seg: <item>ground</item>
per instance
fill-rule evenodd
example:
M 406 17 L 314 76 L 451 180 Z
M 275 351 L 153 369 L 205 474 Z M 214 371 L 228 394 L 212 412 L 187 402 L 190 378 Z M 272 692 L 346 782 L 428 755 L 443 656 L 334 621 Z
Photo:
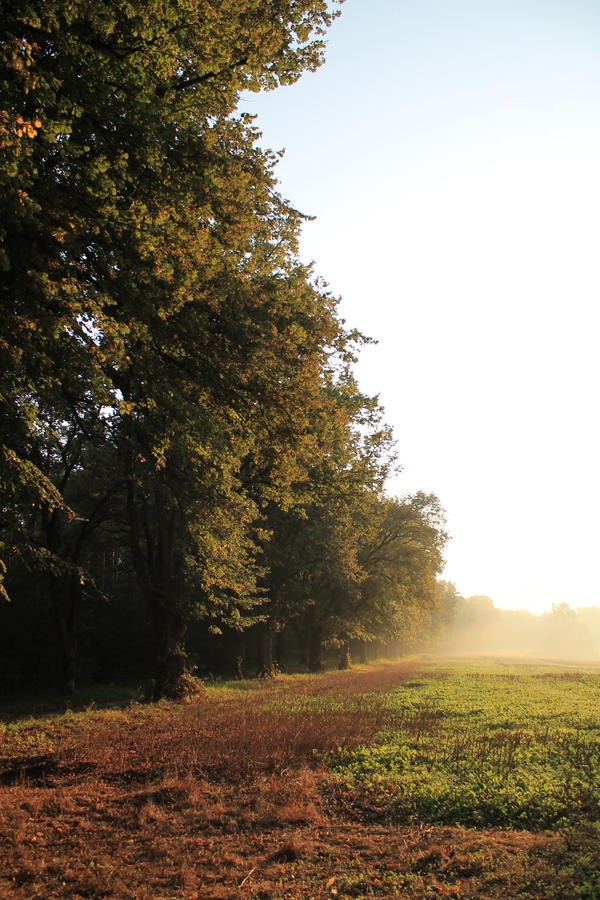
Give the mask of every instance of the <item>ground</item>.
M 469 828 L 415 821 L 401 822 L 373 791 L 340 779 L 330 762 L 340 751 L 377 741 L 390 713 L 384 699 L 423 669 L 422 661 L 410 660 L 315 676 L 283 676 L 262 684 L 246 682 L 212 688 L 191 703 L 134 704 L 122 709 L 101 709 L 6 724 L 0 734 L 0 896 L 4 898 L 111 898 L 125 900 L 269 898 L 387 897 L 410 898 L 591 898 L 600 896 L 593 885 L 600 866 L 595 835 L 582 826 L 551 829 Z M 294 708 L 296 697 L 310 698 L 313 708 Z

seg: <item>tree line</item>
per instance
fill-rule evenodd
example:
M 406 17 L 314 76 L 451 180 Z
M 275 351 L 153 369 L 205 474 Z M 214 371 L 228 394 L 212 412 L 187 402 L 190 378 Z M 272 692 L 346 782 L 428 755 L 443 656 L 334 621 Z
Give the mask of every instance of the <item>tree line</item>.
M 435 649 L 444 653 L 474 656 L 479 654 L 579 661 L 593 661 L 598 659 L 600 651 L 600 606 L 573 608 L 566 602 L 553 603 L 550 611 L 539 614 L 535 614 L 524 609 L 517 610 L 497 608 L 490 597 L 477 595 L 465 598 L 458 595 L 454 604 L 452 621 L 436 641 Z
M 422 493 L 398 499 L 385 495 L 385 481 L 396 465 L 393 439 L 377 399 L 361 392 L 352 371 L 365 338 L 340 320 L 337 300 L 297 253 L 303 216 L 279 194 L 275 173 L 277 154 L 261 148 L 253 117 L 238 110 L 240 94 L 292 83 L 323 62 L 326 31 L 340 9 L 324 0 L 129 0 L 115 3 L 98 0 L 0 0 L 2 31 L 0 42 L 0 269 L 2 314 L 0 324 L 0 548 L 1 552 L 0 679 L 6 684 L 26 682 L 33 668 L 51 673 L 60 659 L 61 678 L 72 687 L 80 676 L 110 679 L 153 667 L 156 697 L 175 694 L 189 682 L 191 664 L 247 667 L 248 637 L 260 671 L 270 673 L 287 648 L 317 670 L 325 647 L 336 647 L 347 664 L 351 650 L 377 641 L 417 643 L 442 623 L 448 608 L 448 588 L 438 581 L 447 534 L 438 498 Z

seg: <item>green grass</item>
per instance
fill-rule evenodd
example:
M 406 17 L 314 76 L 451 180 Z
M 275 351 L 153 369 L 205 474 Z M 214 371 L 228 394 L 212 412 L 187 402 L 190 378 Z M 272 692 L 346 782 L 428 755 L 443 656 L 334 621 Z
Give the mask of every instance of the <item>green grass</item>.
M 417 677 L 385 695 L 388 724 L 373 745 L 338 752 L 329 759 L 343 787 L 354 795 L 358 790 L 375 812 L 402 822 L 425 821 L 435 824 L 555 829 L 580 820 L 596 824 L 600 819 L 600 674 L 590 668 L 580 672 L 537 666 L 478 664 L 425 664 Z M 327 698 L 295 698 L 297 703 L 325 703 Z

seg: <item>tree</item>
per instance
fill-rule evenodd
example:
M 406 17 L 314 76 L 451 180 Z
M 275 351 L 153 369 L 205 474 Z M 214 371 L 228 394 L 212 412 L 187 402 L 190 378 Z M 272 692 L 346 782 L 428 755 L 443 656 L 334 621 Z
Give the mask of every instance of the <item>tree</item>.
M 2 143 L 6 153 L 0 173 L 4 219 L 11 224 L 2 235 L 2 349 L 10 376 L 1 385 L 4 415 L 27 432 L 36 429 L 44 408 L 67 402 L 67 420 L 81 426 L 82 412 L 105 410 L 126 476 L 132 553 L 157 631 L 162 670 L 181 656 L 182 616 L 175 597 L 195 571 L 208 610 L 239 608 L 252 592 L 251 534 L 259 507 L 238 478 L 242 465 L 264 465 L 267 432 L 279 429 L 283 462 L 272 465 L 275 494 L 289 480 L 298 429 L 273 426 L 274 410 L 294 385 L 296 399 L 305 399 L 308 379 L 317 377 L 321 357 L 340 337 L 332 299 L 310 284 L 310 274 L 293 260 L 301 217 L 277 195 L 272 171 L 276 156 L 258 149 L 250 116 L 233 116 L 240 90 L 257 90 L 291 82 L 322 61 L 324 32 L 337 12 L 321 0 L 285 0 L 269 3 L 156 2 L 121 5 L 77 2 L 1 4 L 5 28 L 0 65 Z M 4 467 L 8 492 L 19 479 L 58 506 L 64 501 L 23 448 L 10 442 L 7 428 L 3 452 L 17 474 Z
M 436 603 L 433 613 L 432 630 L 430 641 L 439 646 L 441 641 L 448 638 L 453 632 L 459 607 L 464 603 L 464 598 L 458 591 L 454 583 L 443 580 L 437 580 Z
M 364 576 L 358 558 L 362 536 L 370 527 L 369 512 L 373 496 L 381 492 L 386 475 L 394 464 L 391 433 L 382 422 L 382 411 L 376 398 L 370 398 L 359 391 L 349 368 L 345 366 L 330 374 L 330 380 L 322 389 L 325 415 L 313 423 L 326 451 L 314 459 L 310 471 L 310 488 L 291 509 L 272 511 L 270 521 L 272 536 L 264 551 L 268 574 L 266 584 L 268 594 L 267 621 L 272 634 L 288 623 L 296 631 L 301 642 L 306 642 L 306 653 L 309 669 L 316 670 L 321 667 L 323 644 L 344 642 L 353 636 L 354 624 L 351 620 L 352 599 L 359 591 L 359 585 Z M 268 660 L 262 660 L 262 666 L 268 668 Z
M 368 640 L 379 639 L 384 641 L 401 640 L 409 645 L 419 639 L 432 623 L 432 615 L 438 605 L 439 591 L 437 578 L 444 565 L 443 551 L 448 539 L 445 527 L 445 515 L 438 498 L 432 494 L 418 492 L 400 499 L 380 499 L 372 513 L 376 524 L 373 535 L 364 541 L 359 559 L 366 575 L 359 607 L 364 622 L 368 624 Z
M 80 404 L 119 406 L 122 400 L 118 382 L 138 345 L 149 339 L 156 325 L 198 295 L 229 259 L 238 265 L 255 240 L 254 210 L 260 206 L 265 221 L 280 202 L 271 192 L 273 156 L 248 149 L 255 137 L 248 117 L 232 117 L 241 90 L 257 90 L 291 82 L 322 61 L 324 32 L 337 12 L 321 0 L 284 0 L 266 4 L 187 0 L 118 4 L 86 0 L 0 4 L 3 26 L 0 48 L 0 141 L 4 150 L 0 167 L 0 277 L 2 381 L 0 382 L 5 490 L 14 496 L 22 483 L 49 499 L 53 487 L 11 438 L 17 422 L 26 430 L 35 429 L 39 411 L 66 397 L 75 415 Z M 259 179 L 267 189 L 255 196 Z

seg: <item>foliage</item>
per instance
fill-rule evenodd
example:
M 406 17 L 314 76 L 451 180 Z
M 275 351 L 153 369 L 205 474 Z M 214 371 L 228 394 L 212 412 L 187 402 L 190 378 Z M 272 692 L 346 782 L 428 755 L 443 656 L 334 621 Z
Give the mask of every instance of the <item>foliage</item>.
M 445 514 L 436 495 L 419 492 L 400 500 L 387 498 L 380 499 L 372 514 L 373 528 L 364 534 L 358 558 L 366 575 L 359 606 L 365 626 L 366 635 L 371 639 L 378 637 L 387 642 L 400 638 L 408 646 L 419 642 L 427 631 L 432 631 L 435 612 L 442 601 L 441 588 L 437 579 L 444 565 L 443 553 L 448 537 L 445 527 Z
M 175 614 L 182 575 L 180 560 L 194 559 L 208 598 L 222 582 L 219 600 L 223 607 L 228 592 L 246 596 L 253 586 L 239 584 L 251 567 L 247 530 L 259 511 L 238 489 L 240 464 L 249 456 L 262 460 L 267 435 L 255 406 L 268 418 L 270 452 L 283 455 L 274 492 L 284 488 L 297 456 L 293 427 L 284 434 L 276 415 L 283 391 L 301 408 L 310 406 L 309 371 L 318 387 L 320 359 L 340 334 L 331 300 L 310 284 L 310 274 L 293 260 L 301 217 L 276 194 L 272 172 L 275 156 L 255 147 L 257 135 L 249 117 L 232 115 L 240 92 L 291 82 L 322 62 L 323 32 L 335 15 L 322 0 L 281 3 L 276 13 L 257 4 L 168 3 L 112 5 L 57 2 L 4 5 L 0 85 L 3 164 L 0 168 L 5 228 L 2 234 L 2 350 L 8 364 L 0 392 L 3 414 L 13 445 L 4 448 L 5 497 L 12 498 L 23 483 L 44 516 L 63 506 L 62 488 L 36 457 L 48 416 L 78 445 L 91 437 L 85 423 L 95 416 L 106 428 L 92 440 L 114 442 L 127 489 L 133 560 L 158 630 Z M 8 538 L 13 553 L 28 547 L 55 567 L 65 564 L 58 545 L 41 547 L 18 508 Z M 142 554 L 136 528 L 156 533 Z M 227 563 L 219 565 L 215 544 L 228 544 Z M 160 514 L 149 519 L 148 499 Z M 190 546 L 185 538 L 203 525 Z

